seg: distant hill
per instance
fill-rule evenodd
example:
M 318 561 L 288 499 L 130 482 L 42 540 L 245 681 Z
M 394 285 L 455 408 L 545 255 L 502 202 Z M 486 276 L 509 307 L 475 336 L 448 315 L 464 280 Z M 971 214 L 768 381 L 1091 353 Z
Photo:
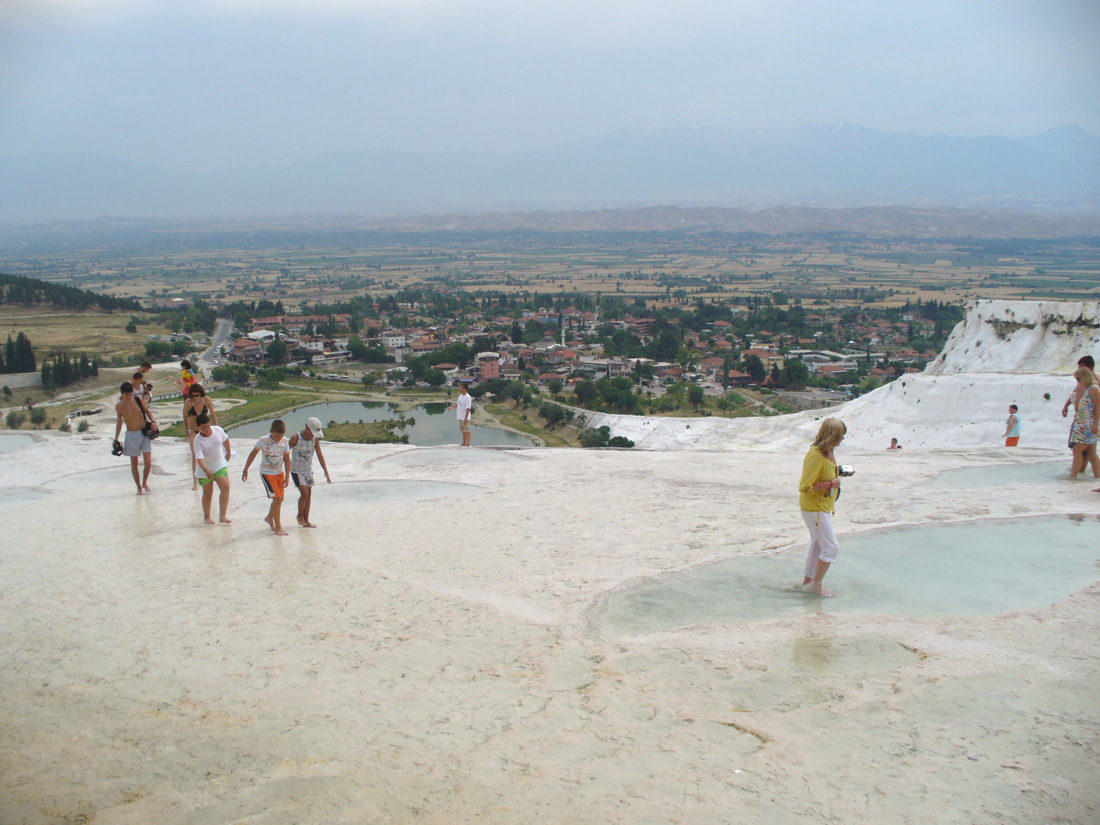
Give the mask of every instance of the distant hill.
M 175 218 L 329 214 L 378 215 L 618 208 L 663 204 L 730 207 L 758 210 L 779 205 L 953 207 L 1100 214 L 1100 138 L 1072 125 L 1026 139 L 929 137 L 887 133 L 847 124 L 758 131 L 677 130 L 626 132 L 517 153 L 499 155 L 455 152 L 367 152 L 330 154 L 283 166 L 255 166 L 201 176 L 89 154 L 47 153 L 0 159 L 0 221 L 23 223 L 101 217 Z
M 745 236 L 794 236 L 843 235 L 855 238 L 1019 241 L 1050 242 L 1081 239 L 1094 246 L 1100 236 L 1100 216 L 950 208 L 871 207 L 850 208 L 778 207 L 756 211 L 714 207 L 655 206 L 636 209 L 616 209 L 485 213 L 473 214 L 441 213 L 403 217 L 381 217 L 309 215 L 196 220 L 103 218 L 85 221 L 65 221 L 27 225 L 0 222 L 0 250 L 39 254 L 101 245 L 148 249 L 333 244 L 355 246 L 441 238 L 584 233 L 619 235 L 626 233 L 654 233 L 672 235 L 723 233 Z

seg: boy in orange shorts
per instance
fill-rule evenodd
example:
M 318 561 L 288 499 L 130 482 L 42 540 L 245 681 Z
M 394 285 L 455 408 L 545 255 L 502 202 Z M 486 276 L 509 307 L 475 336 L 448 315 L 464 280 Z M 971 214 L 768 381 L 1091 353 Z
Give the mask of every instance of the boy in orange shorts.
M 262 453 L 261 468 L 261 477 L 267 494 L 271 501 L 268 514 L 264 518 L 275 534 L 281 536 L 289 535 L 281 526 L 281 506 L 284 498 L 285 486 L 290 474 L 290 447 L 285 435 L 285 422 L 277 419 L 272 422 L 270 433 L 258 439 L 245 464 L 242 479 L 247 482 L 248 470 L 257 455 Z

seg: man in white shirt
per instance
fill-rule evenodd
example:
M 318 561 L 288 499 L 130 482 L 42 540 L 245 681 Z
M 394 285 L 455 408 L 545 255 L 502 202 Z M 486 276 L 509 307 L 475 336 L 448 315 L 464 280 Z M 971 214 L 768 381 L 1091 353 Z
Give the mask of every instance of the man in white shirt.
M 231 446 L 228 436 L 221 427 L 211 425 L 209 417 L 205 412 L 196 417 L 196 423 L 199 429 L 193 443 L 193 447 L 199 471 L 198 481 L 202 488 L 202 505 L 205 524 L 214 524 L 211 514 L 211 509 L 214 485 L 219 488 L 219 499 L 220 523 L 227 524 L 232 523 L 227 517 L 230 487 L 228 472 L 228 462 L 231 455 Z
M 462 433 L 462 447 L 471 447 L 471 431 L 470 416 L 473 402 L 473 398 L 468 393 L 466 383 L 460 385 L 460 394 L 455 404 L 448 407 L 447 410 L 457 409 L 457 416 L 459 423 L 460 432 Z

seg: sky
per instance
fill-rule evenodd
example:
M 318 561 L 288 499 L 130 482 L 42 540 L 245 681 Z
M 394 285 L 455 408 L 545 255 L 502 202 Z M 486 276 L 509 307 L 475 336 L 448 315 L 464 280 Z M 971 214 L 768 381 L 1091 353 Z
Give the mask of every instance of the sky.
M 211 172 L 242 165 L 287 163 L 334 151 L 411 149 L 510 152 L 629 130 L 704 128 L 736 131 L 848 122 L 893 133 L 1026 136 L 1071 123 L 1100 135 L 1100 3 L 1095 0 L 511 0 L 0 0 L 0 157 L 43 151 L 88 151 L 190 172 Z

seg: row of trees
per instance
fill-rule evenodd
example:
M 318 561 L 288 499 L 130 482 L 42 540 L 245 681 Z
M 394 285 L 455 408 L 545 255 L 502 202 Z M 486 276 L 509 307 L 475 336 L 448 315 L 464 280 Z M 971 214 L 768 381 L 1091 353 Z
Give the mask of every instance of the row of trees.
M 93 356 L 90 361 L 84 352 L 78 361 L 71 361 L 67 353 L 54 356 L 52 364 L 44 359 L 41 371 L 43 386 L 49 390 L 60 388 L 86 378 L 98 376 L 99 366 L 97 358 Z
M 0 357 L 0 373 L 17 373 L 34 372 L 38 368 L 30 340 L 23 332 L 19 332 L 15 340 L 8 336 L 2 357 Z
M 30 306 L 46 304 L 61 308 L 83 310 L 95 307 L 108 311 L 117 310 L 138 311 L 143 307 L 136 300 L 105 295 L 37 279 L 0 273 L 0 304 Z

